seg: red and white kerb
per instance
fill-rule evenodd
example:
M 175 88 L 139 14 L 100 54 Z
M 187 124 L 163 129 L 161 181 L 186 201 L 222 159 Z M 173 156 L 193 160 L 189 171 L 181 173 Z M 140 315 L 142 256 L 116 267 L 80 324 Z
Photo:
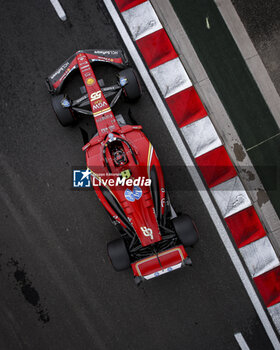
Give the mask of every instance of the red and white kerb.
M 150 1 L 140 0 L 114 0 L 130 32 L 144 59 L 185 139 L 189 146 L 199 168 L 217 204 L 261 296 L 279 332 L 280 328 L 280 263 L 268 238 L 261 222 L 240 180 L 223 144 L 214 127 L 188 75 L 177 54 Z

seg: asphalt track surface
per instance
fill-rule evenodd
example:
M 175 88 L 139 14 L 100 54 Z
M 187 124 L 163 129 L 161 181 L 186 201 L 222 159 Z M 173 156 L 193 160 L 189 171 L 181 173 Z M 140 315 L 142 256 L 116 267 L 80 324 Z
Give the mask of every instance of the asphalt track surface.
M 124 47 L 101 2 L 83 1 L 66 1 L 62 3 L 71 23 L 61 23 L 49 2 L 21 1 L 12 0 L 1 4 L 1 106 L 0 168 L 1 172 L 0 195 L 1 217 L 0 254 L 1 303 L 0 324 L 0 349 L 188 349 L 239 349 L 233 334 L 241 331 L 251 349 L 270 349 L 271 345 L 200 198 L 194 187 L 170 137 L 142 82 L 144 92 L 142 99 L 135 104 L 119 103 L 114 112 L 126 114 L 130 108 L 134 119 L 143 126 L 145 132 L 152 142 L 162 163 L 174 169 L 165 173 L 167 187 L 177 186 L 170 194 L 175 209 L 179 212 L 188 212 L 195 220 L 201 235 L 200 243 L 189 251 L 194 267 L 182 269 L 153 280 L 138 287 L 134 285 L 131 271 L 116 274 L 107 259 L 106 242 L 117 237 L 118 233 L 114 229 L 93 191 L 75 191 L 71 188 L 72 168 L 86 164 L 82 150 L 83 140 L 79 125 L 90 134 L 94 132 L 91 120 L 85 119 L 75 128 L 62 128 L 54 117 L 43 79 L 75 51 L 84 48 L 113 48 Z M 99 70 L 108 77 L 108 68 Z

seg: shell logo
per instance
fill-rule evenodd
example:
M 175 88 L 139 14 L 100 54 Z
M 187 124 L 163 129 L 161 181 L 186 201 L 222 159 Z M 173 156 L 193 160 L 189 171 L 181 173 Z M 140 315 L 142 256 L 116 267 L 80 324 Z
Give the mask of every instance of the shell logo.
M 90 86 L 94 84 L 95 82 L 96 81 L 92 78 L 88 78 L 86 81 L 86 84 Z

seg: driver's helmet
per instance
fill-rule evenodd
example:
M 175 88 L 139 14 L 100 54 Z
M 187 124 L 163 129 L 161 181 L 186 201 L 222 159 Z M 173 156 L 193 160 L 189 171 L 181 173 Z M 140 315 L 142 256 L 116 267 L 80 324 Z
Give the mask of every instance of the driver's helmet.
M 112 156 L 113 154 L 113 159 L 116 166 L 121 166 L 127 164 L 127 158 L 125 152 L 121 149 L 118 148 L 114 150 Z

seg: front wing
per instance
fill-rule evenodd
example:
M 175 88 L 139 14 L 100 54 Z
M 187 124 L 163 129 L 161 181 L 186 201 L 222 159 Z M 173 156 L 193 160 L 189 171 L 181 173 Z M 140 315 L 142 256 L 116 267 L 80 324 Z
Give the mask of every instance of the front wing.
M 47 77 L 46 81 L 48 88 L 49 92 L 53 94 L 55 93 L 59 93 L 66 78 L 72 71 L 78 68 L 78 64 L 76 58 L 77 54 L 82 52 L 86 54 L 88 58 L 90 63 L 97 62 L 102 62 L 109 63 L 116 66 L 120 68 L 125 68 L 128 62 L 127 58 L 122 50 L 117 50 L 95 49 L 91 49 L 87 50 L 82 50 L 78 51 L 70 57 L 64 62 L 51 74 Z

